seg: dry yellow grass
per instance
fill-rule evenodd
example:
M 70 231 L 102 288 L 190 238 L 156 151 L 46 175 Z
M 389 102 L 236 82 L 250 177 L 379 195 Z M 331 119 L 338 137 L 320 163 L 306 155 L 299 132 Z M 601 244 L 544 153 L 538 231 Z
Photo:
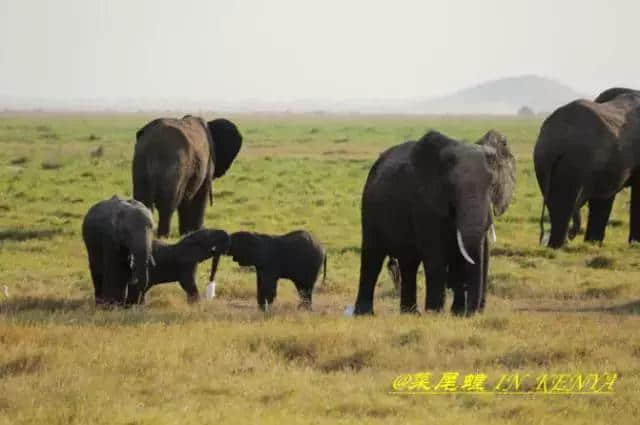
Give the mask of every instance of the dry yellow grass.
M 176 284 L 153 288 L 147 307 L 125 311 L 97 311 L 93 306 L 92 289 L 79 229 L 82 217 L 90 205 L 115 193 L 130 195 L 130 161 L 133 133 L 148 117 L 3 116 L 0 125 L 0 284 L 9 286 L 9 299 L 0 293 L 0 424 L 91 424 L 348 423 L 605 424 L 636 424 L 640 413 L 640 286 L 640 249 L 626 245 L 628 193 L 619 195 L 603 248 L 576 241 L 564 249 L 552 252 L 537 245 L 540 198 L 529 157 L 540 121 L 501 118 L 235 116 L 247 143 L 228 175 L 216 183 L 215 205 L 207 211 L 206 225 L 232 231 L 244 229 L 275 233 L 303 227 L 317 235 L 329 249 L 329 271 L 326 285 L 317 289 L 313 313 L 298 312 L 292 284 L 282 281 L 273 314 L 267 317 L 255 309 L 255 273 L 235 266 L 227 257 L 220 262 L 217 299 L 190 307 Z M 518 159 L 518 186 L 514 204 L 497 225 L 498 243 L 493 248 L 489 302 L 485 314 L 463 320 L 447 313 L 400 316 L 388 277 L 383 272 L 376 296 L 376 318 L 344 318 L 341 311 L 356 298 L 359 261 L 359 200 L 365 176 L 376 155 L 388 146 L 418 136 L 430 127 L 472 141 L 492 127 L 506 133 Z M 611 395 L 389 395 L 393 379 L 399 374 L 424 372 L 438 376 L 444 372 L 485 373 L 493 383 L 501 373 L 565 373 L 616 372 L 619 376 Z M 91 158 L 89 152 L 99 145 L 105 146 L 102 158 Z M 43 170 L 42 162 L 54 160 L 61 167 Z M 203 290 L 208 266 L 199 270 Z M 424 280 L 420 279 L 420 298 L 424 298 Z

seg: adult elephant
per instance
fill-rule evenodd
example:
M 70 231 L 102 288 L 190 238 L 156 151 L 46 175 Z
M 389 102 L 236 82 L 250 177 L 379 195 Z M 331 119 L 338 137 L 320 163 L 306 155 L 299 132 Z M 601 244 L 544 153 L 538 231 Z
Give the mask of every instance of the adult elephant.
M 166 237 L 169 233 L 171 217 L 177 208 L 179 219 L 179 231 L 181 235 L 202 227 L 207 200 L 213 203 L 212 180 L 223 176 L 231 165 L 242 145 L 242 137 L 236 126 L 230 120 L 220 119 L 206 122 L 201 118 L 187 115 L 181 119 L 160 118 L 150 122 L 137 132 L 133 163 L 133 196 L 151 209 L 157 208 L 159 214 L 158 237 Z
M 445 298 L 445 288 L 447 284 L 457 290 L 452 309 L 456 314 L 473 313 L 484 307 L 489 255 L 486 233 L 492 224 L 492 210 L 497 215 L 504 213 L 510 201 L 515 182 L 515 160 L 509 150 L 504 136 L 492 130 L 474 145 L 459 142 L 434 131 L 430 131 L 418 141 L 410 141 L 393 147 L 382 153 L 369 172 L 362 196 L 362 244 L 359 288 L 354 310 L 355 314 L 373 314 L 373 301 L 375 285 L 385 256 L 398 259 L 401 274 L 400 305 L 402 312 L 417 312 L 416 289 L 416 275 L 419 264 L 423 262 L 427 283 L 425 310 L 442 310 Z
M 124 304 L 128 282 L 144 291 L 149 283 L 149 267 L 154 265 L 152 253 L 152 243 L 153 221 L 150 211 L 140 202 L 133 200 L 126 200 L 114 195 L 112 198 L 98 203 L 91 207 L 84 218 L 82 226 L 82 234 L 88 256 L 91 275 L 94 286 L 96 304 Z
M 538 183 L 543 196 L 543 202 L 540 223 L 540 241 L 545 233 L 543 224 L 545 205 L 549 210 L 551 229 L 548 246 L 558 248 L 564 244 L 568 235 L 571 240 L 580 228 L 579 209 L 588 202 L 589 209 L 585 241 L 600 242 L 604 240 L 605 230 L 617 192 L 628 185 L 632 187 L 631 201 L 629 242 L 640 240 L 640 175 L 637 170 L 640 163 L 640 92 L 631 89 L 615 88 L 607 90 L 598 96 L 595 101 L 577 100 L 559 108 L 543 122 L 534 150 L 534 164 Z M 574 218 L 572 230 L 568 230 L 570 217 Z

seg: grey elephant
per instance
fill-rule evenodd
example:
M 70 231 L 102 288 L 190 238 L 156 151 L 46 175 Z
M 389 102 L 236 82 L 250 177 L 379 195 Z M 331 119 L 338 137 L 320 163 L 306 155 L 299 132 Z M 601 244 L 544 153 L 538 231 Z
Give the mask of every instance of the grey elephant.
M 398 259 L 401 277 L 400 304 L 402 312 L 417 312 L 416 289 L 416 273 L 421 262 L 424 266 L 427 283 L 425 306 L 427 310 L 439 311 L 443 308 L 446 284 L 454 288 L 455 296 L 452 309 L 455 314 L 472 314 L 484 308 L 489 260 L 487 233 L 492 234 L 493 215 L 502 215 L 508 207 L 515 184 L 515 160 L 508 147 L 504 136 L 492 129 L 476 144 L 461 143 L 435 131 L 430 131 L 417 141 L 410 141 L 393 147 L 382 153 L 370 170 L 363 190 L 361 211 L 362 229 L 362 243 L 359 287 L 354 310 L 357 315 L 372 314 L 375 284 L 386 256 Z
M 230 234 L 230 247 L 226 254 L 232 256 L 232 260 L 243 266 L 255 266 L 257 275 L 257 301 L 260 309 L 265 310 L 272 304 L 277 294 L 277 283 L 279 279 L 290 279 L 294 284 L 301 300 L 300 307 L 310 310 L 312 305 L 312 296 L 314 287 L 320 272 L 320 268 L 324 266 L 323 283 L 326 276 L 326 253 L 320 243 L 308 232 L 302 230 L 298 230 L 279 236 L 275 236 L 250 232 L 238 232 Z
M 207 201 L 212 204 L 213 197 L 212 180 L 222 177 L 226 173 L 240 150 L 242 143 L 242 136 L 235 125 L 230 120 L 220 119 L 206 122 L 201 118 L 187 115 L 181 119 L 162 118 L 151 121 L 137 132 L 132 168 L 133 182 L 133 196 L 151 209 L 157 208 L 159 213 L 158 236 L 165 237 L 169 234 L 171 217 L 177 208 L 179 219 L 179 231 L 181 235 L 202 228 Z
M 142 289 L 147 287 L 149 280 L 149 267 L 153 266 L 152 245 L 153 221 L 150 211 L 140 202 L 133 200 L 126 200 L 114 195 L 108 200 L 99 202 L 91 207 L 84 218 L 82 226 L 82 234 L 88 256 L 90 270 L 94 287 L 96 304 L 122 304 L 125 299 L 127 283 Z
M 138 286 L 130 287 L 127 296 L 127 304 L 142 304 L 147 291 L 157 284 L 172 282 L 178 282 L 187 295 L 187 300 L 191 303 L 198 301 L 199 297 L 196 281 L 197 264 L 213 257 L 215 265 L 220 255 L 227 252 L 229 248 L 230 238 L 226 231 L 214 229 L 201 229 L 188 234 L 173 244 L 167 244 L 160 240 L 153 240 L 152 249 L 155 266 L 150 269 L 148 286 L 141 294 Z
M 543 123 L 534 150 L 533 156 L 536 175 L 543 199 L 540 221 L 540 240 L 543 240 L 545 205 L 548 209 L 551 225 L 548 246 L 558 248 L 564 244 L 568 235 L 571 240 L 580 230 L 580 208 L 588 203 L 589 210 L 585 240 L 600 243 L 604 240 L 606 227 L 617 192 L 627 186 L 631 186 L 631 197 L 629 242 L 640 241 L 640 176 L 638 169 L 640 162 L 640 92 L 622 88 L 614 88 L 604 92 L 597 97 L 595 102 L 581 99 L 558 108 Z M 573 216 L 573 226 L 569 230 L 569 222 Z

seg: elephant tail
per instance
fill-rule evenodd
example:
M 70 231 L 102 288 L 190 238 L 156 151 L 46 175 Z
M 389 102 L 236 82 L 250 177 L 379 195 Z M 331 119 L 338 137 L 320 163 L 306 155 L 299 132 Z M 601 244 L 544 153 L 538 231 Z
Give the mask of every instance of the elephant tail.
M 542 195 L 543 195 L 541 213 L 539 226 L 540 228 L 539 243 L 542 243 L 544 236 L 544 220 L 545 210 L 546 204 L 550 190 L 551 180 L 555 167 L 560 160 L 562 156 L 558 156 L 552 163 L 546 176 L 545 183 Z
M 323 264 L 323 275 L 322 286 L 324 286 L 326 280 L 327 270 L 327 260 L 328 254 L 325 252 Z
M 208 183 L 209 201 L 209 205 L 212 206 L 213 204 L 213 182 L 211 179 L 207 178 Z

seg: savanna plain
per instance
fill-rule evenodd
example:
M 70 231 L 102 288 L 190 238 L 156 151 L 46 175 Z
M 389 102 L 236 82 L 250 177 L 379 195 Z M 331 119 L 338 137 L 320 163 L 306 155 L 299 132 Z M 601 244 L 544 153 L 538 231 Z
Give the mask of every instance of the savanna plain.
M 640 247 L 627 245 L 629 192 L 618 195 L 603 247 L 583 243 L 581 234 L 565 248 L 553 251 L 538 245 L 541 200 L 531 158 L 541 118 L 278 115 L 240 115 L 231 117 L 244 135 L 244 146 L 228 174 L 215 182 L 213 207 L 207 207 L 206 227 L 278 233 L 304 228 L 315 234 L 328 250 L 327 282 L 316 286 L 313 312 L 298 311 L 294 285 L 282 280 L 270 315 L 257 311 L 255 273 L 223 257 L 219 265 L 217 298 L 189 306 L 177 283 L 153 287 L 144 308 L 109 311 L 95 309 L 85 249 L 80 235 L 81 219 L 92 204 L 116 194 L 131 196 L 131 162 L 135 131 L 153 117 L 141 115 L 5 115 L 0 115 L 0 288 L 8 286 L 8 298 L 0 291 L 0 424 L 208 424 L 229 423 L 294 424 L 408 423 L 523 424 L 637 424 L 640 411 Z M 497 241 L 492 247 L 487 311 L 472 318 L 454 317 L 448 312 L 407 316 L 401 314 L 388 273 L 382 271 L 376 292 L 375 317 L 343 317 L 343 309 L 355 301 L 359 270 L 360 232 L 360 197 L 368 170 L 381 151 L 394 144 L 419 137 L 432 128 L 472 143 L 493 127 L 506 135 L 517 160 L 517 187 L 511 207 L 496 223 Z M 405 395 L 389 394 L 396 375 L 431 371 L 435 380 L 444 372 L 487 374 L 488 390 L 502 373 L 618 373 L 613 395 L 499 395 L 495 394 Z M 199 289 L 203 293 L 209 268 L 208 261 L 198 268 Z M 420 271 L 419 304 L 424 307 L 424 277 Z M 177 240 L 177 219 L 174 215 L 171 240 Z M 89 154 L 102 145 L 102 156 Z

